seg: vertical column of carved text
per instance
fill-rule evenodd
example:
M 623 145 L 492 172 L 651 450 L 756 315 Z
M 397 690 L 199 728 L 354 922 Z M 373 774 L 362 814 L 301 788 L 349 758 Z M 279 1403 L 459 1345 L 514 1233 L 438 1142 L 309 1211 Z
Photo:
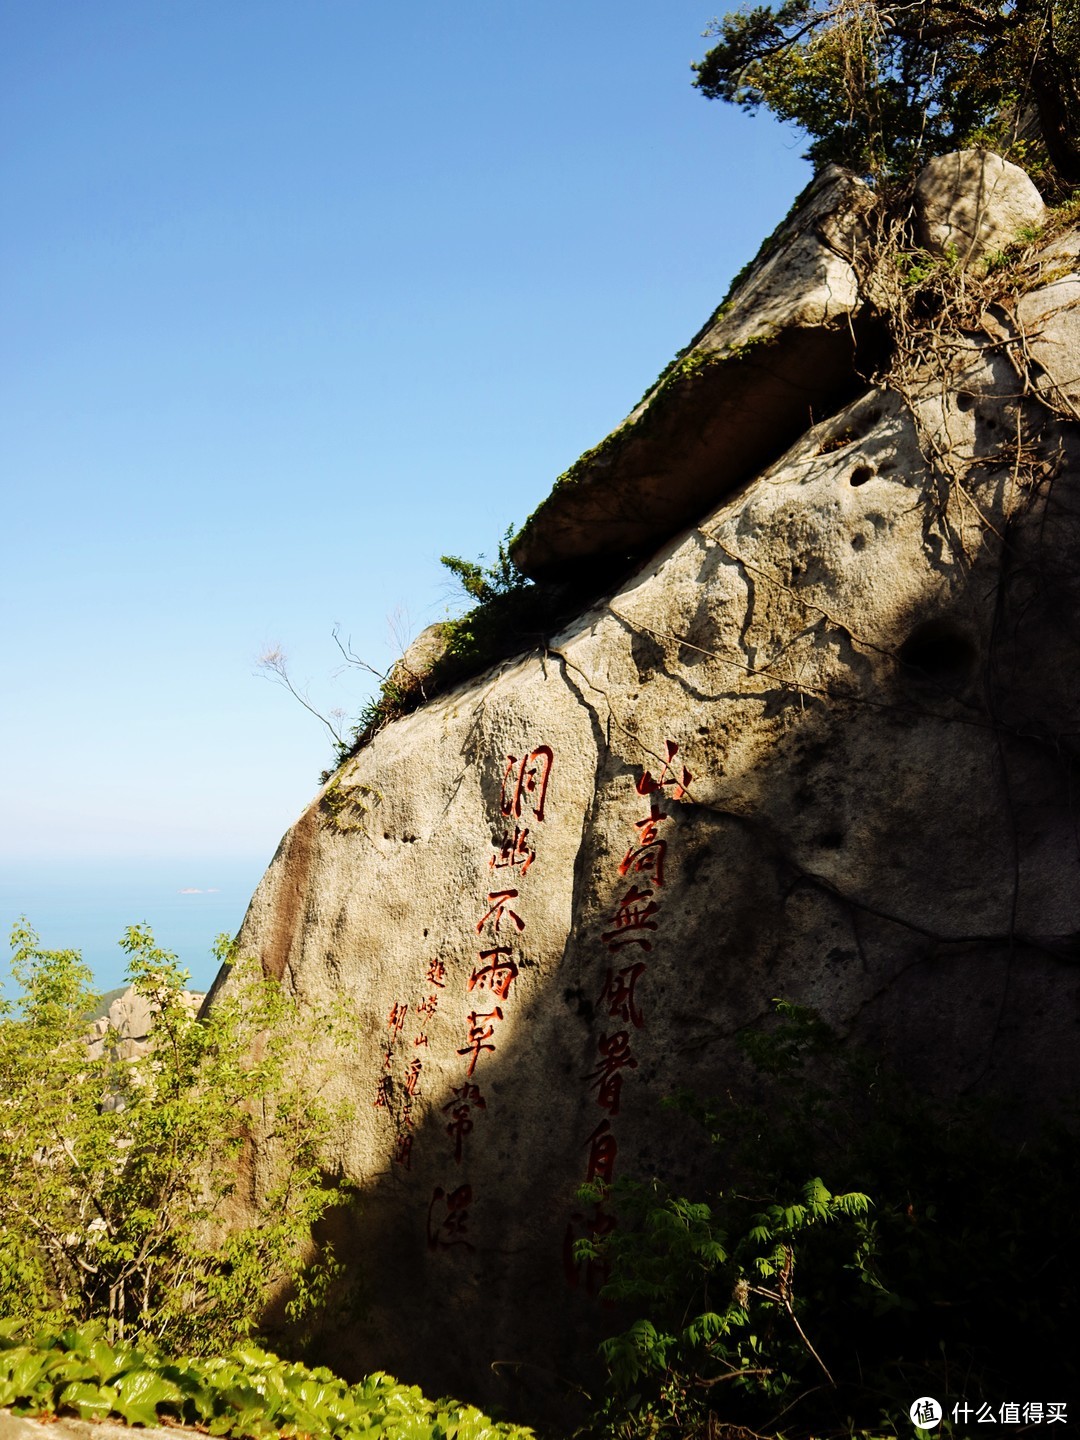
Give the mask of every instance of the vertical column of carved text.
M 693 778 L 684 766 L 677 777 L 672 766 L 679 748 L 675 741 L 667 740 L 665 763 L 657 780 L 646 770 L 636 783 L 636 794 L 649 799 L 648 815 L 634 822 L 635 833 L 617 872 L 622 880 L 631 881 L 608 919 L 611 928 L 600 935 L 601 942 L 615 961 L 608 965 L 597 998 L 597 1010 L 603 1020 L 622 1021 L 608 1033 L 606 1022 L 597 1040 L 597 1068 L 583 1077 L 593 1091 L 596 1105 L 606 1113 L 585 1142 L 587 1153 L 585 1183 L 608 1187 L 614 1179 L 619 1148 L 612 1122 L 620 1113 L 625 1072 L 638 1067 L 630 1036 L 646 1024 L 638 987 L 649 969 L 640 952 L 650 955 L 663 902 L 655 897 L 664 889 L 667 842 L 660 829 L 672 816 L 660 806 L 667 788 L 675 800 L 681 799 Z M 594 1261 L 579 1262 L 574 1255 L 577 1239 L 603 1237 L 616 1223 L 601 1197 L 587 1216 L 579 1212 L 571 1216 L 564 1239 L 564 1268 L 568 1284 L 594 1295 L 606 1279 L 603 1267 Z
M 443 1109 L 449 1118 L 445 1128 L 452 1143 L 451 1159 L 460 1168 L 479 1113 L 489 1108 L 475 1074 L 489 1053 L 495 1053 L 498 1028 L 507 1016 L 512 987 L 519 974 L 520 947 L 527 922 L 518 911 L 523 909 L 521 884 L 537 857 L 533 829 L 543 822 L 553 762 L 553 750 L 542 744 L 523 756 L 507 756 L 500 793 L 501 836 L 488 867 L 503 887 L 486 892 L 486 909 L 474 926 L 481 946 L 466 985 L 466 1043 L 457 1050 L 464 1067 L 461 1086 L 453 1088 L 451 1101 Z M 473 1185 L 466 1182 L 435 1187 L 428 1210 L 428 1242 L 431 1249 L 475 1248 L 468 1238 L 469 1209 L 473 1200 Z
M 429 988 L 411 1003 L 399 999 L 391 1005 L 387 1020 L 389 1036 L 383 1056 L 383 1073 L 377 1083 L 373 1106 L 385 1111 L 394 1128 L 393 1161 L 407 1170 L 411 1169 L 415 1132 L 413 1112 L 414 1101 L 422 1096 L 421 1080 L 428 1043 L 427 1026 L 438 1007 L 440 992 L 445 989 L 446 969 L 441 960 L 433 959 L 428 965 L 424 982 Z M 416 1026 L 411 1035 L 412 1045 L 408 1045 L 403 1035 L 411 1007 Z M 404 1047 L 396 1086 L 393 1075 L 396 1053 Z

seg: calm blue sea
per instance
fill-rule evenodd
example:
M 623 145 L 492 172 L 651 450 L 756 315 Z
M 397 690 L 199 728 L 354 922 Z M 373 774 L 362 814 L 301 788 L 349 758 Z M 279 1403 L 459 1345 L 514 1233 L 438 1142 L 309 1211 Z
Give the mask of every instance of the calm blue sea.
M 80 949 L 102 992 L 124 984 L 126 958 L 116 944 L 128 925 L 149 923 L 159 946 L 175 953 L 191 974 L 192 988 L 206 990 L 218 969 L 210 948 L 218 933 L 236 934 L 249 901 L 270 857 L 247 860 L 135 859 L 108 861 L 66 858 L 52 861 L 0 862 L 0 922 L 3 926 L 0 978 L 7 996 L 12 999 L 7 938 L 15 919 L 25 914 L 47 949 Z

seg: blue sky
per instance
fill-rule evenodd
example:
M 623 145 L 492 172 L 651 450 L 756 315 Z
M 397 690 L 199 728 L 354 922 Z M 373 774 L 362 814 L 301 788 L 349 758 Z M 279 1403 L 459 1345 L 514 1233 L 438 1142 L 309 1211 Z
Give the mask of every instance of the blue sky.
M 313 790 L 330 748 L 316 721 L 255 671 L 258 653 L 279 643 L 316 707 L 356 712 L 374 682 L 361 671 L 335 676 L 334 624 L 379 671 L 393 663 L 401 630 L 414 633 L 458 603 L 439 554 L 492 555 L 502 532 L 532 511 L 558 474 L 619 421 L 675 350 L 689 338 L 810 176 L 794 133 L 703 98 L 691 88 L 689 63 L 704 53 L 708 0 L 593 0 L 391 6 L 356 0 L 3 0 L 0 4 L 0 274 L 0 474 L 6 499 L 0 570 L 6 703 L 0 708 L 0 859 L 71 875 L 82 866 L 175 865 L 176 886 L 213 887 L 215 868 L 256 877 Z

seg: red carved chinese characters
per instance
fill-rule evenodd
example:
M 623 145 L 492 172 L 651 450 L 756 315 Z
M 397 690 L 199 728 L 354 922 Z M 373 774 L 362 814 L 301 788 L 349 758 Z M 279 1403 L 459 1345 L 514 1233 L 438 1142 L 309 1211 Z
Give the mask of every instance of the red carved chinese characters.
M 538 822 L 543 822 L 546 795 L 554 758 L 550 747 L 543 744 L 524 757 L 508 756 L 500 794 L 500 809 L 503 816 L 509 819 L 520 820 L 524 812 L 531 811 Z
M 638 795 L 659 795 L 665 788 L 672 787 L 673 799 L 680 800 L 687 792 L 687 788 L 694 777 L 683 767 L 681 771 L 681 777 L 677 778 L 671 772 L 672 763 L 679 750 L 678 744 L 668 739 L 666 743 L 666 758 L 659 779 L 655 781 L 648 771 L 644 771 L 636 786 Z M 653 800 L 651 804 L 651 810 L 655 810 L 657 801 Z
M 612 919 L 614 928 L 600 937 L 610 951 L 615 951 L 630 945 L 639 945 L 647 951 L 652 949 L 651 939 L 635 933 L 642 930 L 654 931 L 658 928 L 653 918 L 660 908 L 651 898 L 654 892 L 650 889 L 641 890 L 636 884 L 631 886 L 618 905 Z
M 608 1114 L 587 1138 L 586 1182 L 599 1187 L 592 1216 L 575 1213 L 568 1224 L 564 1245 L 564 1266 L 568 1284 L 596 1293 L 606 1277 L 606 1267 L 593 1256 L 578 1258 L 576 1246 L 587 1239 L 592 1246 L 615 1226 L 615 1219 L 604 1208 L 604 1192 L 614 1179 L 618 1148 L 611 1121 L 620 1114 L 624 1079 L 639 1066 L 631 1045 L 632 1032 L 644 1028 L 646 1018 L 638 989 L 647 973 L 647 961 L 639 957 L 607 966 L 597 998 L 598 1009 L 609 1018 L 622 1021 L 625 1027 L 598 1035 L 596 1067 L 582 1078 L 593 1088 L 595 1103 Z M 633 823 L 636 832 L 618 867 L 619 878 L 630 882 L 617 901 L 599 940 L 612 955 L 634 946 L 649 955 L 659 933 L 668 845 L 659 828 L 672 818 L 659 804 L 667 791 L 673 800 L 683 799 L 693 778 L 685 767 L 674 767 L 679 744 L 667 739 L 664 760 L 657 779 L 645 770 L 635 785 L 636 794 L 649 799 L 649 814 Z
M 620 1031 L 610 1036 L 602 1035 L 598 1043 L 601 1063 L 598 1069 L 583 1078 L 594 1081 L 597 1094 L 597 1104 L 612 1115 L 618 1115 L 620 1108 L 620 1098 L 623 1081 L 621 1072 L 624 1068 L 635 1069 L 638 1063 L 631 1053 L 628 1032 Z
M 498 848 L 488 861 L 490 869 L 516 869 L 523 876 L 536 858 L 536 852 L 528 843 L 529 829 L 515 826 L 512 835 L 506 829 L 498 843 Z
M 486 1043 L 494 1036 L 494 1022 L 503 1019 L 502 1009 L 496 1006 L 493 1011 L 480 1013 L 473 1011 L 468 1017 L 468 1043 L 457 1051 L 458 1054 L 470 1056 L 466 1075 L 471 1078 L 481 1051 L 495 1051 L 495 1044 Z M 484 1020 L 493 1022 L 485 1027 Z
M 471 1252 L 475 1248 L 467 1238 L 469 1209 L 472 1202 L 472 1189 L 470 1185 L 464 1184 L 449 1192 L 440 1187 L 435 1187 L 428 1210 L 427 1229 L 428 1245 L 430 1249 L 450 1249 L 461 1246 Z
M 452 1118 L 446 1126 L 446 1131 L 454 1142 L 454 1159 L 457 1164 L 461 1164 L 465 1137 L 472 1132 L 474 1125 L 471 1115 L 473 1109 L 486 1109 L 486 1102 L 478 1086 L 474 1084 L 466 1083 L 462 1087 L 453 1089 L 452 1093 L 455 1098 L 443 1108 L 443 1113 L 450 1113 Z
M 481 933 L 485 924 L 492 920 L 494 930 L 498 933 L 504 912 L 510 917 L 519 932 L 524 931 L 525 923 L 508 905 L 509 900 L 518 898 L 519 893 L 517 889 L 508 890 L 489 893 L 487 897 L 490 907 L 476 924 L 477 934 Z
M 392 1156 L 393 1161 L 407 1170 L 411 1169 L 415 1139 L 414 1102 L 422 1096 L 420 1080 L 424 1061 L 418 1056 L 408 1060 L 409 1050 L 405 1051 L 405 1071 L 396 1091 L 392 1075 L 398 1043 L 407 1045 L 406 1024 L 411 1008 L 418 1026 L 412 1037 L 412 1050 L 428 1046 L 428 1036 L 424 1027 L 437 1010 L 440 989 L 444 987 L 445 967 L 440 960 L 431 960 L 425 978 L 433 988 L 411 1005 L 405 1001 L 395 1001 L 388 1013 L 386 1022 L 389 1038 L 383 1057 L 384 1074 L 377 1083 L 373 1107 L 386 1112 L 395 1128 Z
M 493 880 L 506 887 L 486 892 L 486 908 L 475 923 L 475 933 L 489 947 L 478 951 L 464 987 L 470 1007 L 464 1022 L 465 1042 L 455 1050 L 463 1060 L 463 1083 L 452 1090 L 452 1099 L 442 1107 L 454 1165 L 461 1166 L 466 1162 L 467 1143 L 488 1104 L 474 1078 L 480 1062 L 496 1052 L 499 1030 L 522 963 L 514 947 L 526 930 L 527 907 L 522 897 L 522 883 L 537 859 L 536 827 L 544 822 L 554 759 L 552 748 L 542 744 L 522 755 L 507 755 L 499 793 L 500 829 L 493 832 L 493 851 L 487 864 Z M 468 1236 L 469 1212 L 475 1195 L 470 1184 L 435 1187 L 428 1211 L 427 1234 L 431 1250 L 475 1249 Z M 445 966 L 432 964 L 427 977 L 434 988 L 430 1002 L 417 1006 L 417 1015 L 425 1024 L 434 1014 L 448 979 Z M 426 1032 L 413 1043 L 427 1043 Z
M 408 1004 L 401 1004 L 395 1003 L 392 1007 L 388 1017 L 387 1029 L 391 1031 L 392 1039 L 397 1038 L 402 1031 L 409 1008 Z
M 418 1016 L 433 1017 L 437 1010 L 438 1006 L 439 996 L 437 991 L 434 991 L 417 1003 L 415 1008 Z
M 395 1044 L 401 1034 L 408 1008 L 407 1004 L 395 1002 L 388 1015 L 387 1026 L 389 1037 L 383 1055 L 383 1072 L 390 1072 L 393 1065 Z M 384 1074 L 377 1083 L 375 1098 L 373 1104 L 375 1108 L 389 1109 L 389 1102 L 393 1085 L 388 1073 Z
M 598 997 L 598 1003 L 608 1003 L 608 1016 L 621 1018 L 636 1028 L 642 1028 L 645 1020 L 636 1002 L 635 993 L 637 982 L 646 969 L 645 963 L 640 961 L 623 967 L 617 971 L 609 966 L 604 984 Z
M 474 970 L 468 982 L 468 990 L 472 991 L 474 987 L 489 989 L 501 999 L 506 999 L 512 982 L 518 974 L 518 967 L 511 958 L 500 960 L 500 956 L 511 956 L 511 948 L 503 946 L 492 950 L 481 952 L 479 958 L 491 962 L 485 966 Z
M 433 959 L 428 966 L 425 979 L 430 987 L 428 993 L 415 1002 L 414 1010 L 419 1026 L 413 1038 L 413 1049 L 429 1047 L 427 1028 L 439 1008 L 440 991 L 445 988 L 446 967 L 441 960 Z M 406 1091 L 409 1096 L 416 1094 L 417 1078 L 422 1068 L 422 1060 L 414 1058 L 409 1067 L 409 1075 L 406 1079 Z
M 588 1183 L 598 1180 L 609 1186 L 614 1176 L 615 1161 L 617 1154 L 617 1144 L 614 1136 L 611 1132 L 609 1120 L 604 1120 L 597 1127 L 587 1142 L 589 1153 L 586 1181 Z
M 619 875 L 624 876 L 630 873 L 651 875 L 657 888 L 662 888 L 664 884 L 663 866 L 667 842 L 658 837 L 657 823 L 670 817 L 665 814 L 651 815 L 645 819 L 634 822 L 639 831 L 636 845 L 631 845 L 619 867 Z

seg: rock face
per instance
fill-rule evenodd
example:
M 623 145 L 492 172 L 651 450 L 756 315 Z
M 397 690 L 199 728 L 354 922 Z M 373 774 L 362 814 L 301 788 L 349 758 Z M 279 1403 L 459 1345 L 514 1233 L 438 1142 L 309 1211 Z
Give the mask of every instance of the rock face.
M 149 1052 L 154 1010 L 148 998 L 130 987 L 112 1001 L 106 1015 L 94 1021 L 91 1027 L 89 1045 L 91 1058 L 98 1059 L 104 1054 L 106 1044 L 110 1044 L 115 1058 L 122 1060 L 137 1058 Z M 192 1013 L 197 1013 L 204 999 L 201 993 L 182 991 L 180 999 Z
M 400 659 L 391 670 L 389 678 L 391 684 L 401 690 L 407 690 L 423 682 L 424 678 L 444 655 L 447 647 L 447 625 L 443 622 L 435 622 L 424 629 L 408 646 Z
M 131 1440 L 134 1428 L 108 1421 L 84 1421 L 68 1416 L 61 1418 L 50 1416 L 46 1419 L 17 1415 L 6 1409 L 0 1409 L 0 1440 Z M 204 1433 L 184 1426 L 157 1427 L 140 1427 L 136 1433 L 140 1440 L 177 1440 L 184 1436 L 194 1436 Z
M 915 200 L 920 242 L 933 253 L 943 255 L 953 250 L 962 264 L 969 264 L 988 253 L 1013 243 L 1022 229 L 1041 226 L 1046 218 L 1046 208 L 1040 194 L 1025 171 L 989 151 L 976 149 L 956 152 L 928 162 L 918 178 Z
M 1080 419 L 1080 284 L 1078 260 L 1080 256 L 1080 233 L 1074 231 L 1059 240 L 1047 253 L 1047 263 L 1054 266 L 1052 282 L 1027 291 L 1016 303 L 1016 320 L 1023 333 L 1035 370 L 1031 380 L 1036 389 L 1060 410 L 1074 419 Z
M 816 1007 L 835 1027 L 949 1090 L 1002 1087 L 1045 1105 L 1076 1085 L 1080 878 L 1074 752 L 1080 706 L 1076 637 L 1080 613 L 1080 437 L 1066 404 L 1077 372 L 1056 327 L 1071 331 L 1077 274 L 1041 286 L 1035 258 L 1025 300 L 1046 347 L 1034 372 L 1012 319 L 989 334 L 957 332 L 925 365 L 872 389 L 849 367 L 850 401 L 783 443 L 787 450 L 758 473 L 715 495 L 618 590 L 539 650 L 504 664 L 390 725 L 345 766 L 287 835 L 250 905 L 240 946 L 303 998 L 345 994 L 366 1023 L 368 1046 L 343 1060 L 338 1083 L 356 1102 L 355 1120 L 337 1136 L 327 1164 L 363 1187 L 362 1208 L 338 1221 L 337 1250 L 362 1279 L 361 1305 L 327 1322 L 320 1357 L 350 1373 L 372 1366 L 527 1417 L 584 1370 L 601 1323 L 596 1273 L 574 1259 L 574 1241 L 609 1222 L 575 1194 L 586 1179 L 684 1174 L 694 1155 L 689 1129 L 660 1104 L 677 1089 L 720 1095 L 734 1072 L 734 1033 L 765 1016 L 775 995 Z M 697 441 L 712 422 L 705 413 L 666 471 L 661 439 L 643 440 L 613 496 L 592 473 L 579 512 L 533 525 L 528 554 L 565 561 L 595 515 L 648 476 L 694 474 L 657 523 L 662 534 L 700 496 Z M 769 261 L 738 295 L 762 295 L 763 315 L 800 314 L 822 334 L 859 300 L 848 276 L 819 289 L 786 297 Z M 750 428 L 759 422 L 749 378 L 739 404 Z M 736 425 L 720 389 L 718 434 Z M 1056 241 L 1051 264 L 1068 266 L 1068 241 Z M 753 317 L 740 309 L 739 334 L 757 333 Z

